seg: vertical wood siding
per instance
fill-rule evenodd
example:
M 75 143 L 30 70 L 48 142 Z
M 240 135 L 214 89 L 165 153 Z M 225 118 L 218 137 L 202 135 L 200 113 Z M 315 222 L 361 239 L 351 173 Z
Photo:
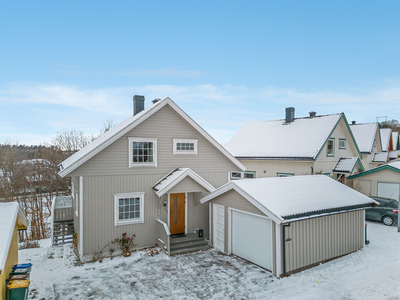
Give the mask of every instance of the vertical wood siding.
M 170 188 L 169 193 L 184 193 L 189 192 L 206 191 L 205 189 L 191 178 L 190 177 L 186 177 L 175 186 L 171 189 Z
M 202 172 L 210 172 L 235 171 L 239 168 L 235 165 L 179 115 L 168 106 L 165 106 L 156 113 L 93 157 L 71 173 L 70 176 L 83 175 L 101 175 L 138 174 L 167 173 L 177 167 L 188 167 L 197 173 Z M 137 167 L 129 168 L 128 163 L 129 155 L 128 151 L 129 147 L 128 138 L 130 137 L 157 138 L 157 167 Z M 173 139 L 177 138 L 198 139 L 198 155 L 173 155 Z
M 137 247 L 151 246 L 157 244 L 158 226 L 157 217 L 167 223 L 167 212 L 162 203 L 159 208 L 160 199 L 152 188 L 152 185 L 162 178 L 166 174 L 125 175 L 95 176 L 84 176 L 83 181 L 83 194 L 88 197 L 83 202 L 83 245 L 84 255 L 89 255 L 98 252 L 107 244 L 116 238 L 120 238 L 124 232 L 129 236 L 136 234 L 135 243 Z M 114 226 L 114 195 L 120 193 L 130 193 L 133 192 L 145 192 L 144 199 L 144 223 Z M 208 236 L 208 204 L 201 205 L 196 198 L 196 193 L 188 193 L 188 214 L 187 218 L 188 222 L 188 232 L 193 232 L 195 228 L 199 228 L 203 229 L 206 236 Z M 215 187 L 218 187 L 227 182 L 227 172 L 206 172 L 198 174 L 201 176 Z M 160 209 L 160 215 L 158 215 L 158 209 Z
M 363 234 L 364 232 L 364 225 L 363 210 L 332 215 L 324 217 L 310 219 L 291 223 L 291 226 L 285 228 L 285 238 L 291 240 L 285 242 L 286 272 L 290 272 L 302 268 L 330 259 L 356 251 L 363 248 L 364 242 Z

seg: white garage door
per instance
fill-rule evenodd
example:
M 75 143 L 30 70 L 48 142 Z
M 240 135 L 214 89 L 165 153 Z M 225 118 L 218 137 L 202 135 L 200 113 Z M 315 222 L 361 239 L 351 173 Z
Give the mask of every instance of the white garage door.
M 214 204 L 213 209 L 213 246 L 217 248 L 224 251 L 224 225 L 225 227 L 224 220 L 224 206 Z
M 399 193 L 399 184 L 395 183 L 386 183 L 378 182 L 378 193 L 377 193 L 379 197 L 384 197 L 388 198 L 397 199 L 398 201 Z
M 231 252 L 234 254 L 265 268 L 272 271 L 272 221 L 266 218 L 257 216 L 250 214 L 233 210 L 232 213 L 232 219 Z

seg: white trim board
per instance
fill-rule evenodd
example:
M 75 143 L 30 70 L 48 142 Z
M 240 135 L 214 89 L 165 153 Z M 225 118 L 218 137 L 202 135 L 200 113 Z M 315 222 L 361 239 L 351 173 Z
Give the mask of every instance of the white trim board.
M 221 145 L 188 115 L 177 105 L 168 97 L 148 107 L 136 115 L 128 118 L 113 128 L 67 159 L 60 164 L 61 170 L 58 174 L 63 178 L 94 156 L 121 137 L 143 122 L 166 105 L 168 105 L 185 120 L 215 147 L 221 152 L 234 164 L 244 172 L 247 168 L 233 156 Z

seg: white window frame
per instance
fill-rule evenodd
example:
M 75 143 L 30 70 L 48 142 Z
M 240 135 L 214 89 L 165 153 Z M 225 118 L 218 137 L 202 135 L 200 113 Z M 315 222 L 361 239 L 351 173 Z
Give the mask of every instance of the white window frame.
M 134 137 L 130 137 L 128 138 L 129 142 L 129 161 L 128 159 L 129 164 L 129 168 L 136 167 L 143 167 L 147 166 L 152 167 L 157 167 L 157 139 L 155 138 L 146 138 Z M 153 162 L 149 163 L 139 162 L 133 162 L 133 142 L 152 142 L 153 144 Z
M 233 171 L 229 172 L 229 179 L 232 180 L 250 179 L 255 179 L 256 177 L 256 171 Z M 247 178 L 246 179 L 245 174 L 251 174 L 255 176 L 252 178 Z M 233 173 L 236 173 L 238 176 L 240 173 L 240 177 L 236 176 L 235 178 L 233 175 Z
M 197 155 L 198 151 L 198 146 L 197 148 L 198 140 L 196 139 L 173 139 L 173 155 L 181 154 L 188 155 Z M 193 143 L 194 145 L 194 150 L 177 150 L 177 143 Z
M 143 192 L 136 192 L 134 193 L 123 193 L 115 194 L 114 197 L 114 210 L 115 222 L 115 226 L 118 226 L 132 224 L 144 223 L 144 197 L 145 193 Z M 138 218 L 130 219 L 126 219 L 120 220 L 119 217 L 119 199 L 124 198 L 137 198 L 139 197 L 140 199 L 140 217 Z

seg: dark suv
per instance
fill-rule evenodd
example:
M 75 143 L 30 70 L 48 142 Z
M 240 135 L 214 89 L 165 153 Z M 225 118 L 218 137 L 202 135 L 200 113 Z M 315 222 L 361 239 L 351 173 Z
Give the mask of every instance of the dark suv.
M 391 226 L 398 220 L 398 201 L 393 199 L 378 197 L 369 197 L 380 203 L 372 208 L 366 209 L 365 214 L 366 219 L 377 221 L 381 221 L 384 225 Z

